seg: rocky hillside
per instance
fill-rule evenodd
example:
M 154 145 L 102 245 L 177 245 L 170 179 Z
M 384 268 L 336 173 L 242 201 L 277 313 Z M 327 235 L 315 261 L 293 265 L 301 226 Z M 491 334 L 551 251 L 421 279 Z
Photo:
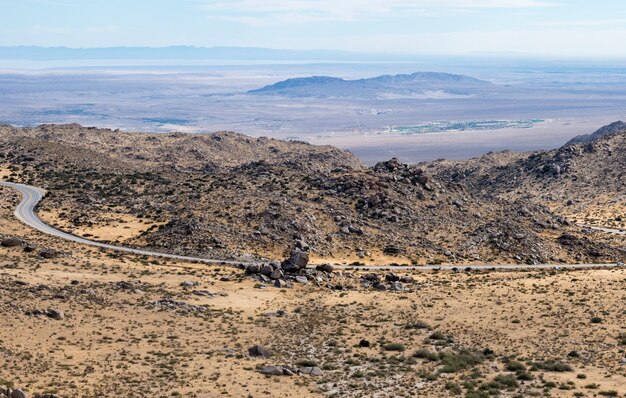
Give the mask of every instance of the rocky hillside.
M 624 244 L 586 233 L 541 199 L 552 194 L 576 199 L 570 191 L 586 181 L 604 175 L 604 193 L 621 192 L 624 167 L 583 175 L 583 166 L 602 165 L 606 155 L 613 159 L 612 165 L 620 165 L 619 153 L 625 154 L 622 136 L 608 137 L 587 146 L 569 146 L 556 151 L 531 154 L 495 153 L 467 162 L 406 165 L 394 159 L 367 168 L 351 154 L 337 149 L 262 138 L 256 139 L 233 133 L 220 133 L 205 135 L 124 133 L 73 126 L 42 126 L 30 129 L 0 128 L 0 165 L 10 179 L 43 187 L 51 192 L 40 208 L 52 222 L 74 233 L 127 245 L 146 246 L 169 252 L 226 258 L 280 258 L 295 246 L 310 253 L 316 262 L 425 264 L 430 263 L 517 263 L 617 261 L 624 258 Z M 119 239 L 103 239 L 115 218 L 143 226 L 138 232 Z
M 582 135 L 575 137 L 569 141 L 565 145 L 580 144 L 593 142 L 605 136 L 610 135 L 624 131 L 626 131 L 626 123 L 621 121 L 617 121 L 605 126 L 604 126 L 595 132 L 591 134 Z
M 168 134 L 130 133 L 70 124 L 72 125 L 43 125 L 33 128 L 17 128 L 0 124 L 0 142 L 20 143 L 31 148 L 41 146 L 46 153 L 48 147 L 69 148 L 69 153 L 85 151 L 85 161 L 89 161 L 91 154 L 106 155 L 116 162 L 131 163 L 143 169 L 147 167 L 156 170 L 172 169 L 208 172 L 219 167 L 235 167 L 251 161 L 263 161 L 271 164 L 295 162 L 309 166 L 362 168 L 361 162 L 349 153 L 330 146 L 316 147 L 303 142 L 288 142 L 267 138 L 254 138 L 231 132 L 221 132 L 209 134 L 194 134 L 172 133 Z M 108 168 L 114 164 L 107 164 Z
M 508 152 L 488 154 L 482 157 L 463 162 L 442 162 L 436 166 L 438 177 L 452 182 L 465 184 L 473 189 L 478 190 L 502 197 L 525 197 L 536 202 L 571 203 L 592 203 L 607 197 L 622 201 L 626 192 L 626 128 L 606 135 L 597 135 L 595 140 L 579 144 L 569 144 L 555 150 L 518 154 Z

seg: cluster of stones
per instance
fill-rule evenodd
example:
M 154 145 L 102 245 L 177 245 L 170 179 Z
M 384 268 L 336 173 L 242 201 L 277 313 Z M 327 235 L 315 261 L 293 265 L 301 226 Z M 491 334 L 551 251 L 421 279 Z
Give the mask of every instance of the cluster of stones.
M 260 373 L 270 376 L 290 376 L 303 374 L 313 376 L 322 376 L 323 372 L 319 367 L 311 366 L 306 366 L 300 367 L 285 365 L 266 365 L 259 368 Z M 272 356 L 272 353 L 261 345 L 254 345 L 248 349 L 248 353 L 252 357 L 268 358 Z
M 314 271 L 306 268 L 309 261 L 308 253 L 295 248 L 290 257 L 281 262 L 276 261 L 260 264 L 251 264 L 246 267 L 245 271 L 247 275 L 253 275 L 262 282 L 267 283 L 272 283 L 279 288 L 289 287 L 291 282 L 303 283 L 304 284 L 314 277 Z M 328 272 L 332 272 L 333 268 L 329 265 L 323 265 L 318 267 L 317 271 Z
M 29 394 L 19 388 L 15 389 L 3 386 L 0 386 L 0 398 L 29 398 Z M 43 394 L 35 394 L 33 398 L 60 398 L 58 395 L 50 393 Z

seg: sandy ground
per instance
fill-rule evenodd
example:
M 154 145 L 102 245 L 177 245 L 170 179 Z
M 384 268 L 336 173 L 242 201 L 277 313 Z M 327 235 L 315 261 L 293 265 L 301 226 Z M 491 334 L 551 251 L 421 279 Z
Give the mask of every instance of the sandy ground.
M 18 196 L 8 190 L 0 190 L 0 234 L 19 237 L 37 248 L 33 251 L 0 247 L 0 306 L 7 327 L 0 328 L 0 383 L 10 382 L 33 393 L 54 392 L 64 397 L 128 396 L 261 397 L 347 396 L 351 397 L 416 396 L 438 397 L 454 395 L 446 386 L 488 382 L 499 374 L 509 374 L 502 358 L 513 358 L 525 364 L 553 359 L 565 362 L 574 368 L 569 372 L 531 371 L 533 381 L 524 381 L 512 391 L 501 390 L 501 396 L 545 394 L 556 397 L 593 396 L 601 392 L 626 395 L 625 346 L 620 335 L 626 333 L 625 291 L 626 269 L 601 270 L 510 272 L 417 272 L 405 292 L 377 291 L 361 288 L 360 274 L 337 274 L 329 280 L 333 289 L 311 283 L 284 289 L 263 286 L 231 267 L 212 267 L 109 253 L 58 240 L 30 230 L 11 218 Z M 475 350 L 492 349 L 496 354 L 473 368 L 454 373 L 439 373 L 440 364 L 411 357 L 416 349 L 453 350 L 461 348 Z M 323 368 L 324 376 L 267 377 L 255 370 L 262 364 L 295 364 L 307 360 Z M 251 358 L 246 350 L 255 343 L 270 349 L 274 355 L 265 359 Z M 53 308 L 62 310 L 65 318 L 57 320 L 30 312 Z M 52 248 L 66 253 L 55 259 L 42 259 L 38 254 L 42 248 Z M 451 338 L 441 346 L 429 337 L 436 331 Z M 404 352 L 389 352 L 382 348 L 388 343 L 402 344 Z M 179 304 L 169 308 L 158 303 L 169 298 Z M 370 348 L 358 348 L 362 338 L 371 342 Z M 428 328 L 412 328 L 422 321 Z M 284 310 L 287 316 L 276 316 L 277 310 Z M 184 287 L 182 282 L 193 282 L 194 286 Z
M 57 210 L 52 211 L 41 211 L 38 213 L 42 220 L 51 225 L 76 235 L 96 240 L 122 243 L 127 240 L 137 237 L 151 228 L 155 228 L 164 223 L 154 222 L 150 220 L 139 218 L 129 214 L 119 213 L 109 213 L 95 216 L 90 226 L 81 225 L 77 226 L 72 224 L 67 217 L 60 217 Z

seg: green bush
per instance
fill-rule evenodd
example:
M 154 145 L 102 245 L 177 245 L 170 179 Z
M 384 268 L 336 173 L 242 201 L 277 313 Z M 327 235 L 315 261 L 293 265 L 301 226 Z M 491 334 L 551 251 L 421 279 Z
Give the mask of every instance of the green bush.
M 440 354 L 440 360 L 443 366 L 439 371 L 443 373 L 454 373 L 460 371 L 465 370 L 483 362 L 484 358 L 482 354 L 474 353 L 467 350 L 463 350 L 457 353 L 453 352 L 445 352 Z
M 533 365 L 535 368 L 540 369 L 545 371 L 558 372 L 567 372 L 573 370 L 571 366 L 565 363 L 555 360 L 550 360 L 548 361 L 538 362 L 534 362 Z
M 462 389 L 460 385 L 454 382 L 450 381 L 448 382 L 447 382 L 445 386 L 446 390 L 450 391 L 451 393 L 455 395 L 459 395 L 462 393 Z
M 514 374 L 499 374 L 486 386 L 490 389 L 502 390 L 505 389 L 511 389 L 518 388 L 519 384 Z
M 518 361 L 512 361 L 512 360 L 507 362 L 506 367 L 507 370 L 513 372 L 522 372 L 526 370 L 526 366 L 522 363 Z

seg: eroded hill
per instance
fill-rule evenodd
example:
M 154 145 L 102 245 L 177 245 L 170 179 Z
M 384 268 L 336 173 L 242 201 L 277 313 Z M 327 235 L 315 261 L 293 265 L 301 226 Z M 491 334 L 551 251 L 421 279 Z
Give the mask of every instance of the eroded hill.
M 0 161 L 4 175 L 15 181 L 37 185 L 51 192 L 40 207 L 41 218 L 66 230 L 91 238 L 179 253 L 224 258 L 278 258 L 295 246 L 309 251 L 315 262 L 372 263 L 485 263 L 602 262 L 623 260 L 624 244 L 619 240 L 584 231 L 564 216 L 556 200 L 543 202 L 544 196 L 574 201 L 582 180 L 603 179 L 603 194 L 616 196 L 623 184 L 623 168 L 608 169 L 607 159 L 623 162 L 624 147 L 619 135 L 590 144 L 591 148 L 571 145 L 552 152 L 489 155 L 468 162 L 404 165 L 393 159 L 368 168 L 351 154 L 334 148 L 226 133 L 200 135 L 124 133 L 72 125 L 46 125 L 35 128 L 21 129 L 5 126 L 0 128 Z M 581 166 L 606 165 L 596 173 L 572 178 Z M 593 196 L 592 184 L 585 195 Z

